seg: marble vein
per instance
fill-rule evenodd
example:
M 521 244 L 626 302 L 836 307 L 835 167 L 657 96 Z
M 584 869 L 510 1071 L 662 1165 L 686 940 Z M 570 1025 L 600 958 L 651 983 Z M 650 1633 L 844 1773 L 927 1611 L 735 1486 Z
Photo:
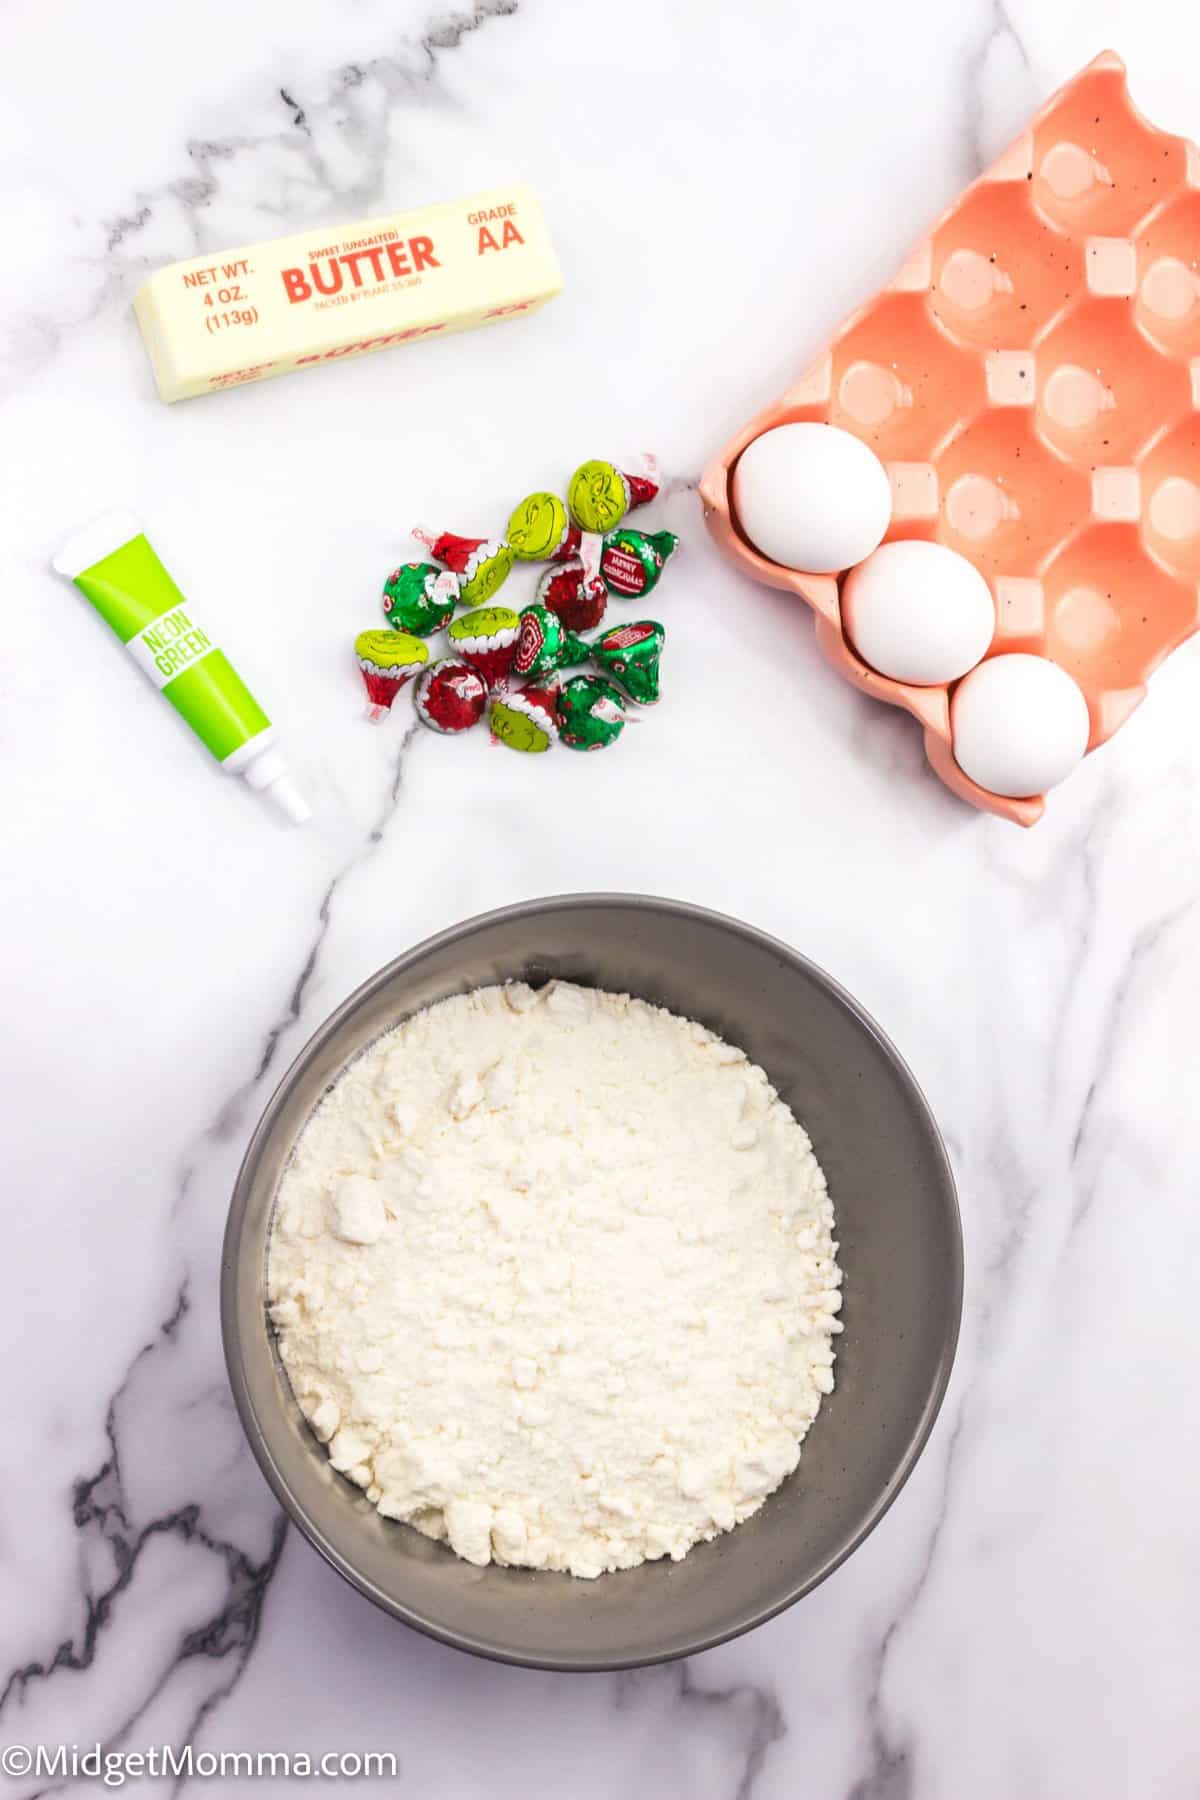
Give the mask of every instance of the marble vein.
M 359 849 L 333 874 L 317 908 L 317 932 L 312 939 L 282 1015 L 267 1032 L 256 1070 L 245 1085 L 237 1090 L 221 1110 L 212 1129 L 214 1137 L 225 1140 L 241 1127 L 247 1102 L 256 1093 L 274 1061 L 282 1041 L 303 1015 L 306 994 L 316 971 L 333 915 L 334 903 L 344 883 L 362 869 L 380 847 L 396 818 L 404 786 L 408 759 L 413 746 L 422 733 L 415 717 L 405 730 L 395 755 L 391 780 L 379 813 Z
M 670 1698 L 669 1718 L 686 1723 L 705 1718 L 717 1719 L 721 1730 L 732 1734 L 735 1759 L 740 1765 L 736 1786 L 729 1792 L 729 1800 L 754 1800 L 756 1785 L 773 1746 L 787 1738 L 787 1725 L 780 1701 L 773 1689 L 762 1683 L 736 1682 L 723 1686 L 700 1682 L 697 1671 L 702 1665 L 699 1659 L 664 1666 L 622 1672 L 614 1678 L 614 1705 L 619 1711 L 637 1703 L 648 1692 L 666 1690 Z
M 1027 1146 L 1017 1120 L 1000 1107 L 992 1114 L 984 1138 L 955 1144 L 952 1132 L 947 1136 L 965 1195 L 986 1188 L 994 1199 L 991 1241 L 977 1248 L 974 1266 L 968 1268 L 969 1303 L 955 1378 L 937 1430 L 923 1456 L 941 1459 L 937 1493 L 921 1555 L 899 1603 L 869 1652 L 867 1690 L 862 1704 L 870 1764 L 849 1790 L 845 1800 L 911 1800 L 918 1791 L 921 1739 L 912 1721 L 890 1707 L 885 1692 L 891 1664 L 931 1590 L 949 1521 L 958 1519 L 953 1504 L 956 1483 L 969 1478 L 970 1457 L 981 1440 L 988 1412 L 987 1377 L 994 1358 L 1000 1353 L 1011 1307 L 1021 1286 L 1022 1264 L 1040 1208 L 1046 1205 L 1044 1163 L 1035 1146 Z M 1056 1022 L 1046 1052 L 1045 1100 L 1050 1128 L 1056 1112 L 1066 1013 L 1093 941 L 1093 922 L 1100 898 L 1092 850 L 1112 809 L 1112 793 L 1102 789 L 1082 828 L 1066 839 L 1041 882 L 1020 881 L 1017 890 L 1022 907 L 1035 915 L 1047 903 L 1063 912 L 1065 895 L 1080 902 L 1078 917 L 1072 904 L 1066 908 L 1074 926 L 1061 974 L 1061 993 L 1050 1017 Z M 1108 1032 L 1094 1048 L 1094 1067 L 1102 1067 Z
M 1030 55 L 1004 0 L 992 0 L 982 42 L 968 57 L 966 80 L 967 112 L 974 174 L 981 174 L 1019 130 L 1036 106 L 1038 97 Z
M 170 1311 L 153 1337 L 140 1347 L 107 1407 L 103 1428 L 109 1452 L 99 1470 L 76 1481 L 71 1506 L 73 1526 L 82 1543 L 97 1539 L 111 1554 L 115 1577 L 96 1592 L 85 1577 L 81 1593 L 85 1617 L 78 1637 L 61 1640 L 49 1660 L 32 1659 L 11 1672 L 0 1689 L 0 1717 L 20 1710 L 31 1687 L 67 1672 L 78 1674 L 91 1670 L 102 1657 L 105 1634 L 148 1546 L 167 1537 L 204 1548 L 224 1564 L 225 1588 L 220 1606 L 183 1635 L 176 1652 L 131 1711 L 107 1731 L 106 1749 L 132 1743 L 131 1734 L 179 1668 L 191 1659 L 206 1658 L 224 1670 L 230 1657 L 233 1663 L 195 1708 L 179 1742 L 191 1744 L 217 1707 L 232 1693 L 255 1646 L 263 1604 L 286 1537 L 286 1517 L 275 1513 L 267 1556 L 254 1561 L 239 1544 L 206 1528 L 204 1497 L 138 1525 L 122 1474 L 122 1417 L 147 1362 L 177 1349 L 190 1319 L 192 1275 L 185 1267 Z M 300 1022 L 342 887 L 376 854 L 396 820 L 403 795 L 408 756 L 421 728 L 414 718 L 396 749 L 387 788 L 375 820 L 363 841 L 331 876 L 317 909 L 317 924 L 282 1012 L 268 1029 L 253 1072 L 229 1097 L 186 1158 L 171 1209 L 178 1214 L 203 1168 L 208 1147 L 228 1142 L 241 1128 L 249 1102 L 258 1094 L 288 1034 Z M 225 1388 L 204 1387 L 189 1400 L 184 1376 L 174 1402 L 176 1410 L 229 1406 Z
M 189 1280 L 183 1277 L 170 1315 L 162 1322 L 155 1337 L 142 1346 L 109 1404 L 104 1427 L 109 1453 L 98 1471 L 77 1481 L 72 1498 L 72 1521 L 82 1540 L 102 1545 L 110 1554 L 115 1576 L 98 1590 L 90 1583 L 82 1557 L 85 1617 L 79 1638 L 60 1641 L 48 1663 L 34 1660 L 10 1672 L 0 1693 L 0 1718 L 10 1706 L 19 1714 L 31 1686 L 67 1672 L 78 1675 L 91 1669 L 102 1653 L 105 1633 L 123 1594 L 130 1588 L 147 1546 L 165 1538 L 199 1546 L 220 1560 L 225 1569 L 226 1599 L 220 1609 L 184 1637 L 176 1656 L 134 1708 L 109 1730 L 106 1748 L 118 1748 L 130 1742 L 132 1733 L 179 1663 L 198 1656 L 222 1665 L 232 1658 L 232 1668 L 194 1714 L 181 1741 L 189 1743 L 211 1709 L 234 1688 L 255 1646 L 263 1602 L 283 1545 L 286 1521 L 277 1520 L 267 1558 L 255 1563 L 237 1544 L 205 1530 L 201 1504 L 192 1504 L 138 1526 L 123 1481 L 120 1420 L 137 1368 L 144 1360 L 173 1345 L 190 1311 Z M 64 1782 L 34 1790 L 38 1794 L 56 1791 Z
M 438 86 L 443 60 L 473 34 L 518 12 L 519 0 L 475 0 L 469 9 L 440 14 L 400 48 L 339 66 L 326 78 L 323 96 L 301 103 L 283 86 L 275 90 L 292 115 L 285 130 L 189 139 L 184 150 L 194 172 L 141 188 L 122 207 L 98 220 L 103 254 L 86 259 L 93 272 L 91 294 L 64 311 L 56 293 L 41 310 L 11 312 L 6 328 L 10 380 L 0 399 L 26 385 L 57 352 L 63 331 L 82 327 L 127 301 L 149 269 L 229 244 L 227 225 L 209 229 L 205 218 L 221 194 L 224 171 L 238 159 L 253 159 L 257 170 L 255 210 L 262 217 L 260 236 L 278 235 L 289 227 L 352 217 L 382 203 L 392 109 L 410 102 L 448 104 L 448 95 Z M 151 227 L 160 229 L 152 250 L 142 243 Z
M 873 1645 L 868 1656 L 866 1690 L 861 1705 L 865 1725 L 869 1767 L 850 1787 L 845 1800 L 910 1800 L 916 1789 L 916 1742 L 911 1720 L 903 1726 L 890 1716 L 883 1692 L 892 1653 L 928 1588 L 947 1520 L 961 1439 L 966 1425 L 966 1400 L 965 1396 L 948 1431 L 943 1423 L 939 1437 L 945 1440 L 937 1502 L 929 1527 L 922 1556 L 897 1609 Z
M 1103 1166 L 1102 1146 L 1096 1142 L 1098 1131 L 1097 1123 L 1119 1039 L 1136 1017 L 1135 994 L 1139 985 L 1150 981 L 1154 961 L 1160 951 L 1171 948 L 1180 926 L 1192 921 L 1198 901 L 1194 895 L 1139 928 L 1109 999 L 1094 1058 L 1094 1074 L 1087 1085 L 1069 1151 L 1070 1168 L 1077 1175 L 1076 1194 L 1068 1223 L 1066 1247 L 1087 1219 L 1097 1199 L 1099 1177 Z
M 313 832 L 290 847 L 232 830 L 221 792 L 196 795 L 188 842 L 139 831 L 123 764 L 85 793 L 78 773 L 100 765 L 111 648 L 82 642 L 70 687 L 46 681 L 44 630 L 14 604 L 4 720 L 11 866 L 6 927 L 22 1029 L 4 1091 L 15 1103 L 8 1238 L 10 1391 L 0 1512 L 5 1589 L 1 1737 L 325 1748 L 360 1741 L 399 1751 L 414 1796 L 846 1800 L 1178 1800 L 1194 1791 L 1199 1458 L 1189 1419 L 1200 1218 L 1190 1196 L 1200 1137 L 1190 1086 L 1198 1055 L 1195 644 L 1156 673 L 1147 705 L 1024 835 L 967 814 L 925 773 L 918 730 L 829 677 L 802 612 L 719 566 L 698 523 L 690 476 L 666 484 L 684 546 L 662 606 L 695 615 L 644 761 L 544 771 L 535 802 L 501 751 L 450 768 L 445 745 L 361 734 L 319 701 L 294 739 L 328 805 Z M 745 917 L 810 952 L 865 1001 L 914 1065 L 950 1140 L 968 1233 L 968 1288 L 960 1355 L 945 1410 L 913 1479 L 866 1546 L 795 1610 L 684 1668 L 562 1679 L 481 1664 L 403 1631 L 351 1591 L 284 1525 L 242 1439 L 221 1374 L 215 1296 L 220 1227 L 241 1144 L 269 1085 L 310 1026 L 393 942 L 513 899 L 592 885 L 674 893 Z M 828 308 L 862 294 L 874 246 L 892 252 L 1018 132 L 1051 88 L 1112 40 L 1151 113 L 1154 70 L 1183 77 L 1196 26 L 1156 8 L 928 0 L 921 27 L 876 2 L 820 19 L 761 0 L 680 14 L 617 0 L 604 19 L 538 3 L 452 7 L 299 0 L 277 22 L 215 0 L 216 28 L 162 34 L 142 0 L 114 0 L 117 30 L 13 25 L 34 66 L 36 100 L 13 93 L 14 279 L 0 339 L 10 427 L 24 447 L 9 469 L 8 592 L 37 594 L 48 542 L 89 505 L 99 459 L 149 517 L 195 501 L 231 563 L 276 532 L 266 586 L 288 583 L 302 656 L 329 645 L 333 548 L 365 532 L 355 587 L 414 488 L 500 510 L 509 470 L 548 483 L 561 454 L 649 443 L 690 473 L 770 387 L 763 364 L 825 334 Z M 163 413 L 127 377 L 140 352 L 125 307 L 144 271 L 178 256 L 448 190 L 464 192 L 487 153 L 533 175 L 554 214 L 570 295 L 536 327 L 546 359 L 531 390 L 521 352 L 466 339 L 442 365 L 396 371 L 404 418 L 381 421 L 367 371 L 256 390 L 226 412 Z M 146 53 L 145 112 L 126 119 L 103 103 L 134 38 Z M 199 844 L 228 848 L 228 880 L 261 903 L 244 919 L 194 865 Z M 136 791 L 157 822 L 178 806 L 172 775 L 146 754 Z M 169 900 L 189 896 L 187 952 L 167 975 Z M 103 1096 L 64 1131 L 62 1093 Z M 337 446 L 315 483 L 308 429 Z M 154 1104 L 138 1107 L 156 1016 Z M 236 988 L 209 979 L 223 953 L 236 957 Z M 1195 102 L 1185 94 L 1174 127 L 1195 134 Z M 252 506 L 230 507 L 232 482 L 254 482 Z M 442 855 L 448 817 L 470 854 Z M 746 222 L 735 256 L 721 232 L 732 216 Z M 239 457 L 214 460 L 229 418 Z M 95 982 L 99 1025 L 78 1015 Z

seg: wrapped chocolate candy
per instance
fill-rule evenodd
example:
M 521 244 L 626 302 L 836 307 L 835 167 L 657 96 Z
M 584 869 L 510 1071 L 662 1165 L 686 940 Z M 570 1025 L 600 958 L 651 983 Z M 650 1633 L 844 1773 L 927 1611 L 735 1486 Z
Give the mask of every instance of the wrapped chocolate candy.
M 653 704 L 660 698 L 660 660 L 665 638 L 665 628 L 657 621 L 643 620 L 611 628 L 590 644 L 590 653 L 597 666 L 633 700 L 644 705 Z
M 622 527 L 605 537 L 599 561 L 600 574 L 609 592 L 624 598 L 639 598 L 649 593 L 656 584 L 666 562 L 678 546 L 678 537 L 669 531 L 648 534 Z
M 536 595 L 537 602 L 555 614 L 569 630 L 576 632 L 592 629 L 602 621 L 607 607 L 607 590 L 602 580 L 586 573 L 582 560 L 576 557 L 565 563 L 547 570 L 540 579 Z
M 508 522 L 506 537 L 517 559 L 524 561 L 562 561 L 576 554 L 581 534 L 578 526 L 570 520 L 564 502 L 557 496 L 544 490 L 530 495 L 514 509 Z
M 617 740 L 627 721 L 623 702 L 617 689 L 602 676 L 578 675 L 567 680 L 559 690 L 558 701 L 559 736 L 563 743 L 573 749 L 587 751 L 605 748 Z
M 488 691 L 483 677 L 466 663 L 444 658 L 428 666 L 419 677 L 414 692 L 414 704 L 418 719 L 433 730 L 446 734 L 462 732 L 478 724 L 487 709 Z
M 408 562 L 394 569 L 384 584 L 382 600 L 383 611 L 393 629 L 425 636 L 440 630 L 452 616 L 458 602 L 460 587 L 459 577 L 447 569 L 438 569 L 434 564 L 425 562 Z
M 430 651 L 424 641 L 413 634 L 385 629 L 373 629 L 360 632 L 354 642 L 354 649 L 369 699 L 368 718 L 377 722 L 387 715 L 398 693 L 428 660 Z
M 528 684 L 516 692 L 493 700 L 489 710 L 489 724 L 493 737 L 510 748 L 525 753 L 542 753 L 552 748 L 558 737 L 558 684 L 552 680 Z
M 455 655 L 479 673 L 490 688 L 504 682 L 513 663 L 521 620 L 515 611 L 506 607 L 481 607 L 464 614 L 452 622 L 448 629 L 449 642 Z
M 568 504 L 571 516 L 584 533 L 604 534 L 618 526 L 628 511 L 653 499 L 659 491 L 656 459 L 647 455 L 636 472 L 625 473 L 609 462 L 600 460 L 585 461 L 572 475 L 568 488 Z
M 512 665 L 514 675 L 540 677 L 561 668 L 581 664 L 587 661 L 591 653 L 590 645 L 565 627 L 557 614 L 540 603 L 521 610 L 518 639 Z
M 435 534 L 422 527 L 414 527 L 412 535 L 429 549 L 433 557 L 458 576 L 461 600 L 468 605 L 477 606 L 490 599 L 506 580 L 513 566 L 514 554 L 511 545 L 501 539 L 471 539 L 448 533 Z

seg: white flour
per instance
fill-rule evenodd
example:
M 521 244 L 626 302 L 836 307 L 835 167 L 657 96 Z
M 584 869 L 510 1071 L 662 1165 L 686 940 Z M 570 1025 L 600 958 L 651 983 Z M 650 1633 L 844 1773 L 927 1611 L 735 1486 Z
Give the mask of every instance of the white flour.
M 808 1138 L 757 1066 L 703 1027 L 641 1001 L 555 982 L 538 994 L 522 984 L 480 990 L 425 1010 L 377 1042 L 343 1074 L 307 1123 L 281 1184 L 269 1255 L 270 1308 L 295 1394 L 335 1467 L 364 1489 L 386 1517 L 406 1520 L 473 1563 L 502 1562 L 592 1576 L 686 1550 L 749 1517 L 798 1463 L 800 1442 L 831 1387 L 840 1295 L 832 1207 Z

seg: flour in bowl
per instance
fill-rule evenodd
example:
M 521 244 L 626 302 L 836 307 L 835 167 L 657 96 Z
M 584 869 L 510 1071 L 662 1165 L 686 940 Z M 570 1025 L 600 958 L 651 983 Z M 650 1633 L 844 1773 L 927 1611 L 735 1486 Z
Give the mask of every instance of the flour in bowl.
M 385 1517 L 406 1521 L 477 1565 L 491 1561 L 591 1576 L 686 1551 L 747 1519 L 798 1464 L 801 1443 L 832 1383 L 841 1284 L 827 1186 L 806 1134 L 758 1066 L 702 1026 L 635 998 L 556 982 L 537 992 L 522 983 L 486 988 L 433 1005 L 377 1041 L 341 1075 L 306 1124 L 280 1185 L 269 1251 L 269 1307 L 294 1393 L 335 1468 L 361 1486 Z

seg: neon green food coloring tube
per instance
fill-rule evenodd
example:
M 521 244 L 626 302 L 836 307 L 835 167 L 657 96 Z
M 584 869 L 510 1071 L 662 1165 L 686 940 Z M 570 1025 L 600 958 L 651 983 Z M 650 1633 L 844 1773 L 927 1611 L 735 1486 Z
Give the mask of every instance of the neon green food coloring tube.
M 212 640 L 149 543 L 136 516 L 124 511 L 109 513 L 77 531 L 53 559 L 53 569 L 74 582 L 145 673 L 221 765 L 259 791 L 265 791 L 289 820 L 299 825 L 310 817 L 309 807 L 290 776 L 270 720 L 223 652 Z

